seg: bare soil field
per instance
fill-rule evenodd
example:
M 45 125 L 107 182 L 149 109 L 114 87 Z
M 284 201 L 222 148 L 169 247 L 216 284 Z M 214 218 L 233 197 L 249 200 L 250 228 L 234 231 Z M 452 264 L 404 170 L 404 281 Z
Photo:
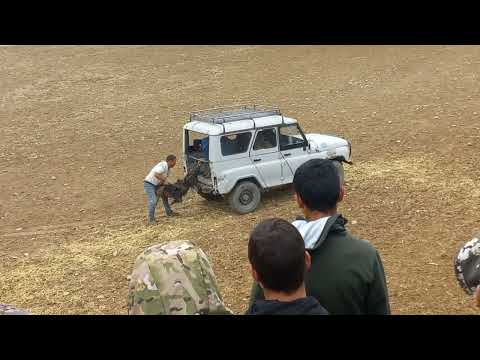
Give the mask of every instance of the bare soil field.
M 146 247 L 166 240 L 189 239 L 200 245 L 211 259 L 225 301 L 238 315 L 246 310 L 251 283 L 246 254 L 247 237 L 255 223 L 276 215 L 291 220 L 300 214 L 289 191 L 280 190 L 267 193 L 256 213 L 240 216 L 231 212 L 225 203 L 210 203 L 193 193 L 173 208 L 182 216 L 166 219 L 160 206 L 158 212 L 159 225 L 146 227 L 146 197 L 143 191 L 143 179 L 152 166 L 169 153 L 181 154 L 181 129 L 191 111 L 236 103 L 277 104 L 284 113 L 299 120 L 305 131 L 334 134 L 352 141 L 354 166 L 346 165 L 347 195 L 339 210 L 350 220 L 349 231 L 373 243 L 382 255 L 388 282 L 393 314 L 476 314 L 473 302 L 457 285 L 453 272 L 453 258 L 461 246 L 479 229 L 480 181 L 478 158 L 480 151 L 480 46 L 29 46 L 0 47 L 0 300 L 39 314 L 126 314 L 127 283 L 135 258 Z M 181 165 L 174 168 L 174 177 L 183 176 Z

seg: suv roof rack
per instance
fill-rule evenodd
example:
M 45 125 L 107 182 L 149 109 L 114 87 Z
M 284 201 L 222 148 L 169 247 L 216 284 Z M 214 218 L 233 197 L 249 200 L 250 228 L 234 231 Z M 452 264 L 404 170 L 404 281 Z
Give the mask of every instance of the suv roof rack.
M 255 105 L 252 106 L 244 105 L 239 106 L 234 106 L 210 109 L 200 111 L 190 114 L 190 121 L 198 121 L 216 124 L 222 124 L 241 120 L 258 118 L 275 115 L 282 115 L 278 107 L 267 107 Z

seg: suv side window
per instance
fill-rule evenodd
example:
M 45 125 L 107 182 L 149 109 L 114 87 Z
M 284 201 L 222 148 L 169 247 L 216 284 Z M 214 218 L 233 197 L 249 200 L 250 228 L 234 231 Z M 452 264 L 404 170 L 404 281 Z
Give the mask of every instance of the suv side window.
M 246 133 L 230 134 L 222 136 L 220 140 L 221 146 L 221 152 L 223 156 L 227 156 L 232 155 L 243 153 L 247 151 L 249 147 L 250 141 L 252 136 L 251 132 L 244 132 Z
M 268 129 L 259 131 L 257 134 L 253 148 L 254 151 L 258 150 L 269 149 L 277 147 L 276 129 L 272 128 L 273 129 Z
M 296 124 L 285 126 L 280 127 L 279 131 L 280 143 L 280 150 L 284 150 L 301 147 L 305 146 L 305 140 L 300 130 Z

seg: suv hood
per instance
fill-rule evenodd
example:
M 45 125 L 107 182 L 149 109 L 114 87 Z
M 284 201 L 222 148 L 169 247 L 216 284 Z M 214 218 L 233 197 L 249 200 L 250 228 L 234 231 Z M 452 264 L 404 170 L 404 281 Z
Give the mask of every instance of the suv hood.
M 305 136 L 310 144 L 312 150 L 315 151 L 325 151 L 325 150 L 344 146 L 348 146 L 347 140 L 338 137 L 326 135 L 318 134 L 306 134 Z

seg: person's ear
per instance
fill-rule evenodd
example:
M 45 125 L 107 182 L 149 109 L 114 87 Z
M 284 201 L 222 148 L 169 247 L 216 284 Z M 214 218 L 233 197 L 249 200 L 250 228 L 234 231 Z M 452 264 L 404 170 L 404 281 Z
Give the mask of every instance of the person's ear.
M 251 268 L 251 273 L 253 278 L 258 285 L 263 289 L 264 289 L 263 285 L 260 280 L 259 276 L 255 269 L 254 269 L 252 265 Z
M 343 183 L 340 187 L 340 190 L 337 203 L 341 202 L 344 198 L 345 194 L 345 187 Z
M 309 253 L 307 252 L 309 251 L 305 251 L 305 258 L 306 270 L 309 271 L 310 271 L 311 265 L 311 257 Z
M 258 274 L 254 268 L 252 267 L 254 266 L 250 266 L 251 269 L 251 273 L 254 280 L 258 283 L 259 283 L 259 282 L 258 278 L 259 280 Z
M 294 194 L 295 200 L 299 208 L 303 209 L 305 206 L 303 201 L 299 195 L 295 192 Z

